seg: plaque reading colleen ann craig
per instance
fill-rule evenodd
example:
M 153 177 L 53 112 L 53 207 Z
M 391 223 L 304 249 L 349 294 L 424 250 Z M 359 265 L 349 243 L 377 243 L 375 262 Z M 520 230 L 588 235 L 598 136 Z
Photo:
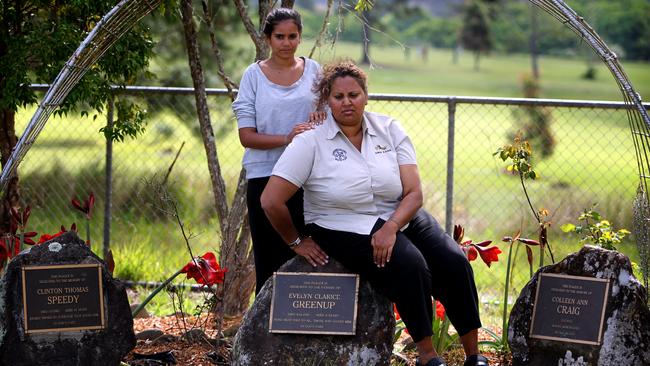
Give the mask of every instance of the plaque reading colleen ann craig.
M 530 337 L 544 339 L 594 345 L 600 345 L 602 341 L 602 334 L 604 318 L 609 290 L 609 280 L 597 278 L 547 273 L 540 273 L 535 300 L 530 332 Z
M 354 335 L 356 330 L 357 303 L 359 283 L 359 276 L 355 274 L 329 273 L 299 273 L 275 272 L 273 279 L 274 283 L 269 324 L 269 332 L 274 333 L 330 334 Z
M 30 333 L 104 329 L 105 325 L 103 292 L 102 283 L 102 268 L 100 264 L 75 264 L 77 265 L 26 266 L 22 268 L 22 280 L 23 302 L 25 333 Z

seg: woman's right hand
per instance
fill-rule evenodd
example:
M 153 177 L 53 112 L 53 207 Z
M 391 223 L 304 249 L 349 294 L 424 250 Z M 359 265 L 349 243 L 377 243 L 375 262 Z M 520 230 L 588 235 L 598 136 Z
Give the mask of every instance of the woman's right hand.
M 311 237 L 305 237 L 298 246 L 293 248 L 294 252 L 299 255 L 305 258 L 311 265 L 315 267 L 319 265 L 325 265 L 328 261 L 329 257 Z

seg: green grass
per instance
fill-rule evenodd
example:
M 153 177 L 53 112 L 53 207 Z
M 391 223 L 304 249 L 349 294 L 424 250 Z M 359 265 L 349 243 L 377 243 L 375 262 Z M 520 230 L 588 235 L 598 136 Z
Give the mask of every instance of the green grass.
M 416 52 L 411 52 L 411 58 L 406 60 L 403 52 L 399 46 L 372 46 L 370 52 L 373 67 L 369 71 L 369 79 L 370 91 L 376 93 L 393 93 L 509 97 L 522 97 L 520 81 L 521 76 L 530 72 L 530 60 L 527 54 L 494 54 L 481 58 L 480 71 L 473 71 L 473 55 L 468 52 L 461 53 L 458 64 L 453 64 L 451 50 L 441 49 L 429 49 L 427 61 L 419 59 Z M 599 100 L 623 100 L 613 77 L 603 63 L 597 64 L 596 80 L 587 80 L 580 77 L 587 67 L 584 60 L 576 58 L 566 58 L 543 56 L 539 59 L 542 86 L 541 97 L 550 98 Z M 646 63 L 622 60 L 622 65 L 637 91 L 643 96 L 650 96 L 650 66 Z M 361 53 L 361 46 L 357 44 L 338 42 L 335 48 L 323 47 L 313 56 L 321 62 L 328 62 L 332 59 L 350 57 L 357 61 Z M 307 39 L 302 45 L 305 55 L 309 52 L 313 43 Z
M 114 145 L 114 180 L 111 243 L 114 252 L 117 277 L 136 280 L 163 280 L 190 260 L 180 231 L 172 219 L 160 211 L 146 181 L 165 174 L 182 142 L 186 143 L 171 175 L 170 190 L 179 201 L 181 217 L 190 231 L 195 255 L 219 250 L 219 231 L 204 151 L 192 115 L 171 110 L 154 97 L 148 106 L 150 117 L 145 136 Z M 633 146 L 624 112 L 569 109 L 552 109 L 552 126 L 557 142 L 556 152 L 550 158 L 534 162 L 541 179 L 528 185 L 535 207 L 545 207 L 553 212 L 550 238 L 557 260 L 580 247 L 577 238 L 557 230 L 563 223 L 575 220 L 580 211 L 598 201 L 598 209 L 619 228 L 631 226 L 631 206 L 638 180 Z M 455 133 L 454 222 L 464 225 L 468 236 L 477 240 L 497 240 L 520 229 L 525 236 L 535 236 L 534 222 L 524 199 L 518 179 L 504 172 L 505 164 L 491 155 L 497 148 L 508 142 L 505 136 L 517 126 L 514 107 L 458 105 Z M 51 233 L 76 221 L 83 237 L 86 230 L 81 215 L 71 209 L 69 201 L 71 197 L 83 197 L 92 189 L 98 198 L 91 230 L 94 251 L 101 252 L 104 214 L 104 139 L 97 131 L 105 124 L 105 116 L 85 118 L 71 117 L 65 118 L 52 117 L 20 168 L 23 197 L 34 208 L 29 230 Z M 373 47 L 375 67 L 369 70 L 370 92 L 520 97 L 518 76 L 529 68 L 526 55 L 494 55 L 483 59 L 481 72 L 472 71 L 471 55 L 464 54 L 458 65 L 452 65 L 449 51 L 432 50 L 426 63 L 414 57 L 407 63 L 398 47 Z M 447 139 L 447 106 L 443 104 L 370 101 L 367 109 L 392 115 L 401 121 L 416 146 L 425 197 L 425 205 L 440 221 L 444 222 Z M 579 60 L 544 57 L 542 61 L 542 97 L 622 100 L 613 80 L 605 70 L 599 69 L 596 81 L 584 81 L 579 76 L 586 65 Z M 212 120 L 217 134 L 217 146 L 222 170 L 230 196 L 241 168 L 242 148 L 238 141 L 235 124 L 228 110 L 226 98 L 213 98 Z M 502 301 L 505 259 L 488 269 L 478 262 L 474 266 L 488 324 L 500 324 L 498 301 Z M 650 64 L 623 63 L 642 95 L 650 93 Z M 334 54 L 322 51 L 317 57 L 322 61 L 343 55 L 359 55 L 359 45 L 339 43 Z M 528 277 L 523 258 L 518 258 L 512 295 L 524 285 Z M 17 131 L 22 131 L 34 108 L 19 110 Z M 620 250 L 638 262 L 637 253 L 630 239 Z

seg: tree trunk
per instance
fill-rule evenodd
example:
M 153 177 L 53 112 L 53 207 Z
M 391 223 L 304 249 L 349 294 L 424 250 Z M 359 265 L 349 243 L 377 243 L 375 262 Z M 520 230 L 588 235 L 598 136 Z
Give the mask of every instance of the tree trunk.
M 206 153 L 217 213 L 219 217 L 221 238 L 220 258 L 221 266 L 228 269 L 220 294 L 223 307 L 223 315 L 241 315 L 247 308 L 254 283 L 253 276 L 252 255 L 248 248 L 248 239 L 244 237 L 243 242 L 246 246 L 243 250 L 237 251 L 237 245 L 242 244 L 242 240 L 238 238 L 238 234 L 248 236 L 248 230 L 242 228 L 244 221 L 246 207 L 245 202 L 245 176 L 241 174 L 231 210 L 228 210 L 225 184 L 220 169 L 214 134 L 211 124 L 207 101 L 207 97 L 195 26 L 193 19 L 192 0 L 182 0 L 181 9 L 183 25 L 189 64 L 195 92 L 196 105 L 202 139 Z
M 15 131 L 15 112 L 11 110 L 0 110 L 0 160 L 3 168 L 4 168 L 11 154 L 13 149 L 17 143 L 17 137 Z M 4 234 L 10 232 L 10 208 L 19 206 L 20 198 L 20 194 L 18 182 L 18 174 L 17 172 L 9 179 L 5 193 L 2 199 L 2 206 L 0 209 L 0 233 Z
M 364 11 L 362 18 L 362 24 L 363 30 L 362 34 L 363 38 L 362 41 L 363 46 L 361 58 L 361 64 L 370 64 L 369 46 L 371 39 L 371 13 L 368 11 Z
M 474 71 L 479 71 L 480 69 L 480 51 L 475 51 L 474 56 Z
M 537 44 L 538 34 L 538 14 L 536 6 L 531 3 L 530 5 L 531 11 L 531 24 L 530 45 L 531 65 L 532 71 L 532 75 L 535 80 L 539 80 L 538 54 Z

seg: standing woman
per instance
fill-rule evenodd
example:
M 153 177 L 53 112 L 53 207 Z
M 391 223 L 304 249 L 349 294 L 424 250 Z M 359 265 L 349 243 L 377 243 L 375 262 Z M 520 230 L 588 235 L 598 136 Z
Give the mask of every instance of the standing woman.
M 244 72 L 237 97 L 232 106 L 238 122 L 240 142 L 246 149 L 243 159 L 248 184 L 247 193 L 248 212 L 252 238 L 256 272 L 256 295 L 265 282 L 283 263 L 292 258 L 295 254 L 273 228 L 266 217 L 260 205 L 260 196 L 265 187 L 274 166 L 286 147 L 296 135 L 312 128 L 312 123 L 318 120 L 322 113 L 311 113 L 314 109 L 314 96 L 312 88 L 320 70 L 318 63 L 308 58 L 294 56 L 301 40 L 302 25 L 299 13 L 290 8 L 279 8 L 270 12 L 265 20 L 263 31 L 271 50 L 271 55 L 268 59 L 251 64 Z M 287 203 L 293 219 L 299 231 L 304 229 L 302 191 L 298 191 Z

